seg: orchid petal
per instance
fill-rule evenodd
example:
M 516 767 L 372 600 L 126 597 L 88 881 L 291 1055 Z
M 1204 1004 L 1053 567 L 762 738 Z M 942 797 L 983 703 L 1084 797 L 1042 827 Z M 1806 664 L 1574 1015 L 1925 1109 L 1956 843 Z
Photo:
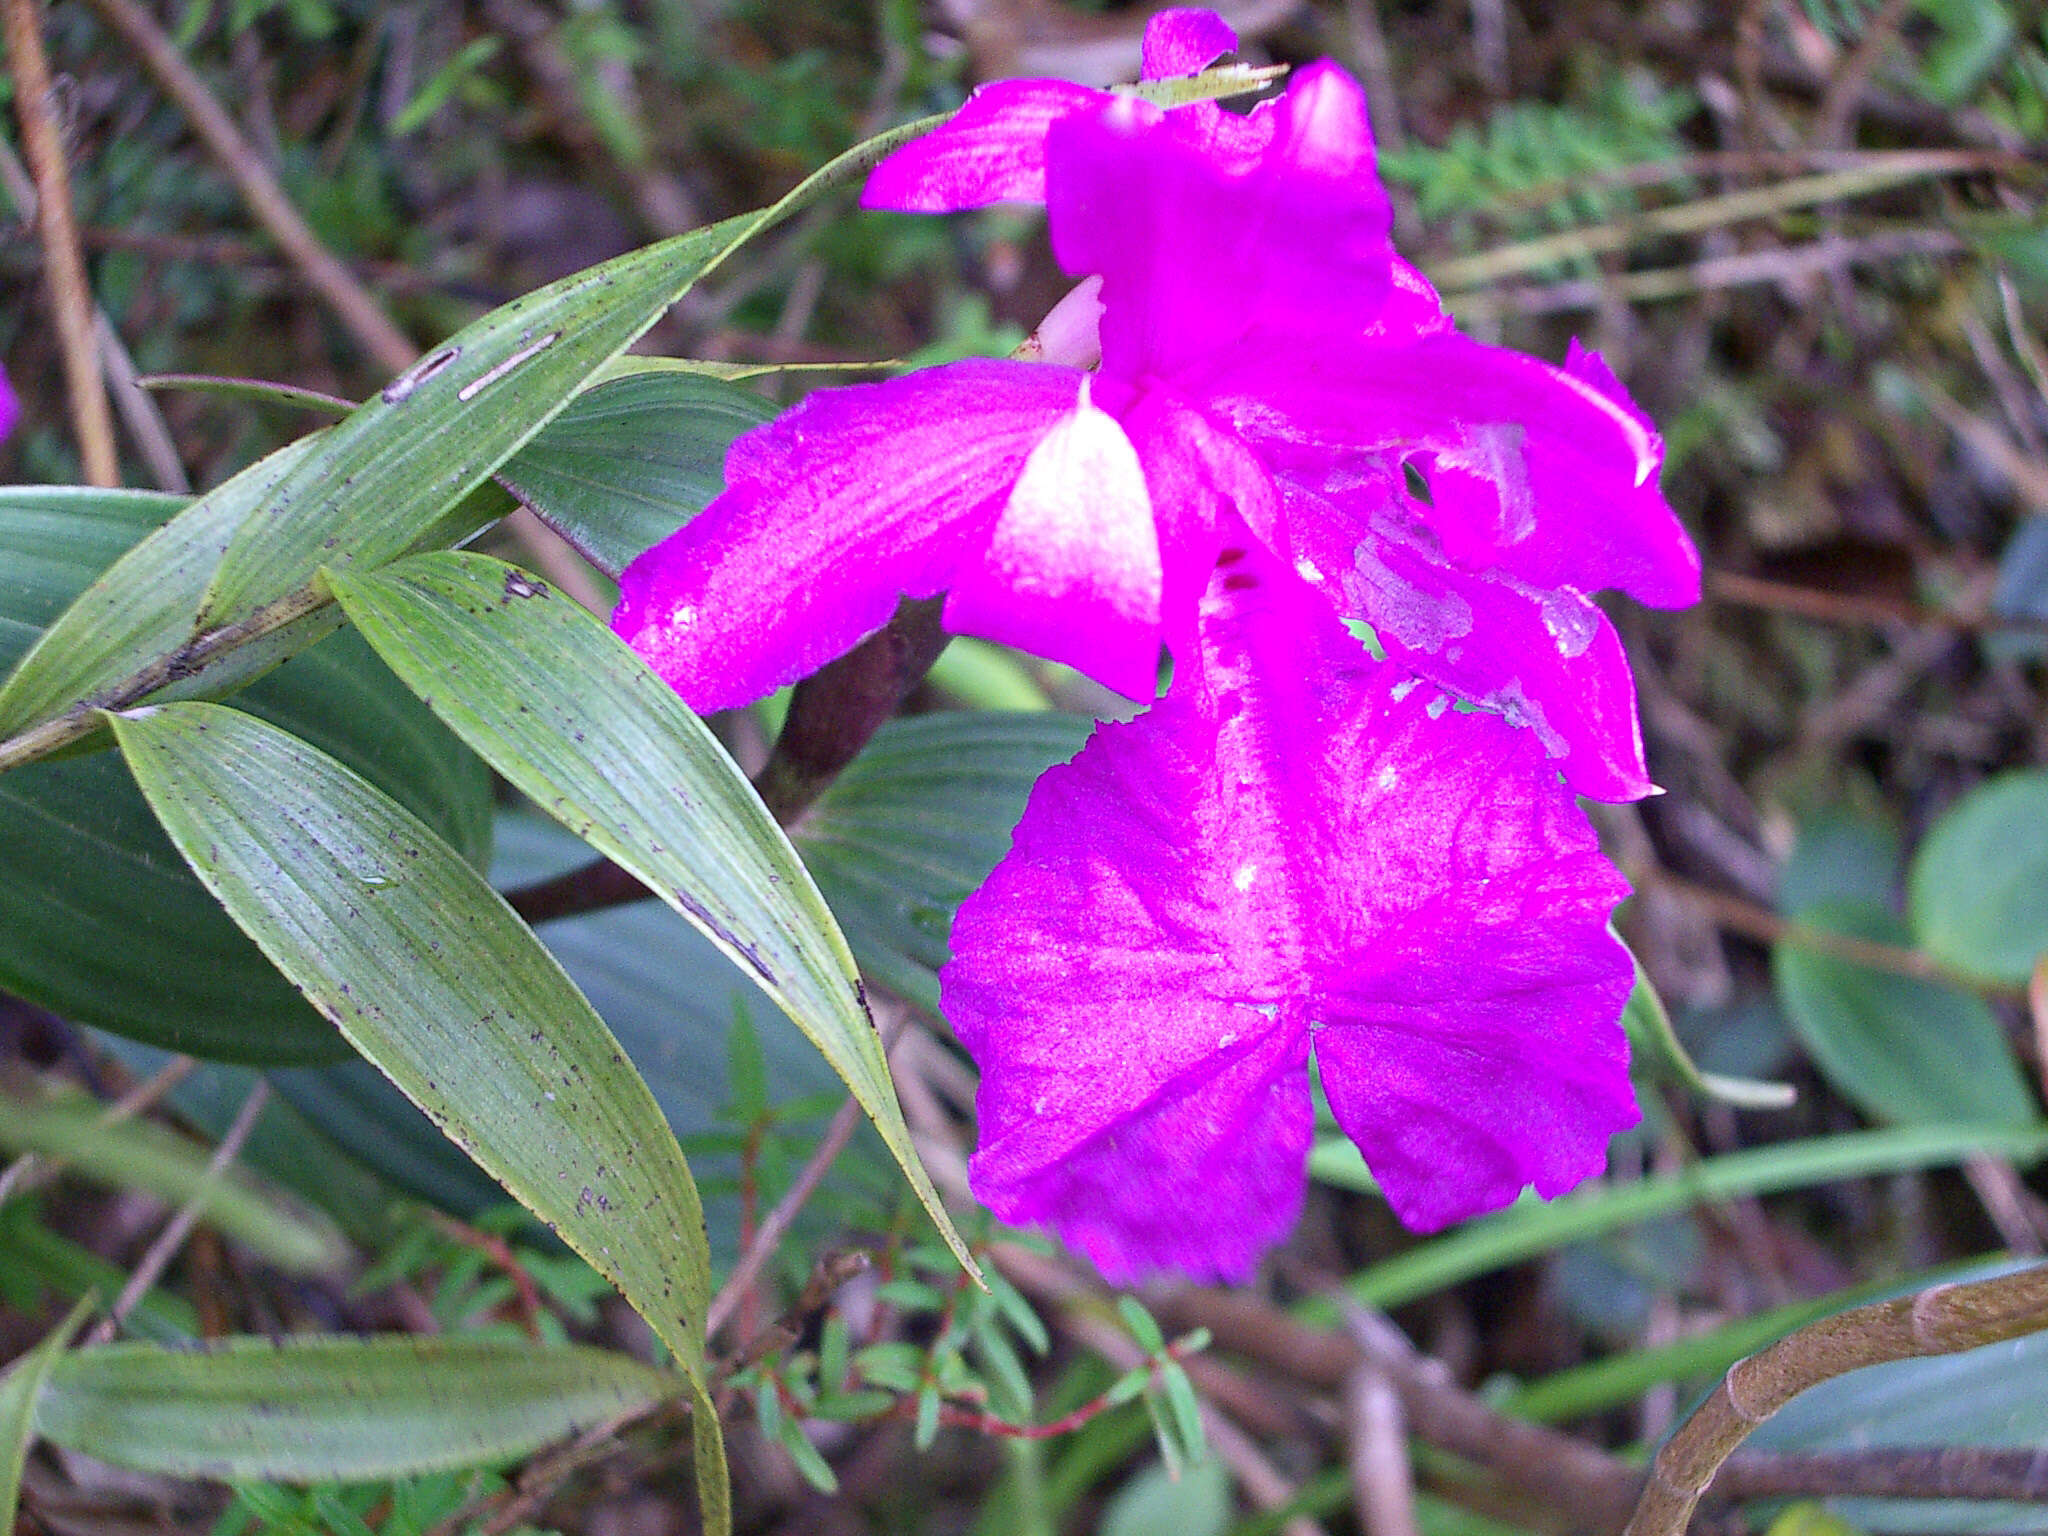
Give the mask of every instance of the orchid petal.
M 692 522 L 636 559 L 624 572 L 613 627 L 700 712 L 734 707 L 814 671 L 887 621 L 901 596 L 930 596 L 949 587 L 964 564 L 979 555 L 1034 446 L 1073 405 L 1080 375 L 1047 365 L 971 360 L 881 383 L 820 391 L 781 418 L 738 439 L 727 458 L 727 489 Z
M 1601 859 L 1590 828 L 1528 737 L 1486 716 L 1442 715 L 1391 669 L 1370 664 L 1311 590 L 1233 523 L 1203 610 L 1203 648 L 1149 715 L 1101 729 L 1078 758 L 1040 780 L 1005 862 L 960 912 L 942 985 L 947 1015 L 984 1072 L 973 1186 L 1002 1218 L 1046 1223 L 1121 1280 L 1164 1269 L 1238 1279 L 1299 1210 L 1308 1124 L 1301 1067 L 1303 1020 L 1314 1021 L 1326 1090 L 1405 1217 L 1438 1223 L 1501 1203 L 1532 1180 L 1547 1194 L 1598 1169 L 1607 1135 L 1634 1120 L 1619 1017 L 1633 969 L 1605 924 L 1625 885 Z M 1510 1146 L 1486 1128 L 1501 1112 L 1479 1083 L 1516 1101 L 1501 1123 L 1539 1128 L 1554 1145 Z M 1436 1087 L 1414 1070 L 1433 1046 L 1442 1062 Z M 1429 1179 L 1415 1160 L 1428 1137 L 1440 1160 Z M 1417 1132 L 1375 1116 L 1409 1116 Z
M 1053 124 L 1047 139 L 1050 229 L 1055 254 L 1069 274 L 1104 276 L 1103 369 L 1130 379 L 1170 375 L 1207 352 L 1255 334 L 1262 346 L 1361 331 L 1378 317 L 1390 290 L 1389 209 L 1377 179 L 1362 94 L 1340 70 L 1318 64 L 1301 72 L 1285 95 L 1247 117 L 1163 110 L 1129 97 Z
M 1676 606 L 1698 599 L 1699 556 L 1656 485 L 1663 445 L 1603 367 L 1594 375 L 1582 354 L 1568 370 L 1445 332 L 1402 346 L 1329 347 L 1308 366 L 1249 344 L 1205 363 L 1201 378 L 1182 380 L 1182 388 L 1206 394 L 1236 422 L 1270 463 L 1308 466 L 1318 475 L 1346 454 L 1413 462 L 1441 493 L 1434 531 L 1467 562 L 1493 564 L 1531 586 L 1625 591 L 1652 605 Z
M 1605 801 L 1631 801 L 1656 792 L 1647 774 L 1629 663 L 1612 625 L 1600 610 L 1575 589 L 1537 589 L 1495 570 L 1461 568 L 1419 522 L 1398 510 L 1418 506 L 1388 488 L 1363 537 L 1356 522 L 1298 484 L 1282 482 L 1289 550 L 1301 573 L 1347 616 L 1370 624 L 1391 662 L 1457 698 L 1531 730 L 1577 793 Z
M 871 172 L 860 202 L 866 208 L 908 212 L 945 213 L 1003 202 L 1044 203 L 1046 136 L 1052 124 L 1074 114 L 1092 111 L 1112 100 L 1107 92 L 1057 79 L 1000 80 L 977 89 L 957 113 L 934 131 L 889 154 Z
M 1078 402 L 1033 448 L 993 530 L 986 559 L 966 567 L 946 601 L 946 626 L 1069 664 L 1127 697 L 1149 701 L 1156 691 L 1160 643 L 1161 553 L 1143 468 L 1119 423 L 1092 404 L 1084 375 Z
M 1193 8 L 1169 8 L 1151 17 L 1144 30 L 1142 77 L 1148 81 L 1198 73 L 1223 55 L 1236 50 L 1238 34 L 1213 11 Z

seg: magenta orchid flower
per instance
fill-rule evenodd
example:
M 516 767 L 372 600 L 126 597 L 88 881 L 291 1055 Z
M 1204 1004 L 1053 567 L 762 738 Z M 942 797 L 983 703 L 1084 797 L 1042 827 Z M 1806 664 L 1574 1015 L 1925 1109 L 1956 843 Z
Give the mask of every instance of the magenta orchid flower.
M 0 440 L 7 438 L 12 432 L 19 418 L 19 401 L 4 370 L 0 368 Z
M 1076 300 L 1099 342 L 1100 368 L 978 360 L 813 397 L 733 446 L 724 495 L 625 572 L 615 626 L 701 711 L 743 703 L 815 669 L 885 622 L 901 597 L 945 594 L 945 625 L 1063 661 L 1141 703 L 1152 700 L 1162 643 L 1176 659 L 1169 696 L 1132 724 L 1102 726 L 1076 760 L 1040 780 L 1003 864 L 959 913 L 941 984 L 946 1015 L 983 1070 L 975 1190 L 1005 1220 L 1048 1224 L 1119 1280 L 1163 1269 L 1240 1278 L 1293 1221 L 1303 1195 L 1312 1048 L 1330 1104 L 1404 1221 L 1425 1229 L 1506 1203 L 1531 1184 L 1547 1197 L 1599 1170 L 1609 1136 L 1635 1120 L 1619 1018 L 1633 968 L 1605 925 L 1624 889 L 1564 786 L 1616 799 L 1648 792 L 1626 660 L 1588 592 L 1613 585 L 1663 604 L 1696 596 L 1697 559 L 1655 486 L 1659 440 L 1595 356 L 1575 352 L 1563 370 L 1456 336 L 1424 281 L 1392 255 L 1361 92 L 1325 63 L 1243 118 L 1207 102 L 1175 108 L 1047 81 L 987 86 L 948 126 L 883 162 L 867 200 L 927 209 L 1042 196 L 1061 265 L 1101 285 Z M 1147 30 L 1147 73 L 1200 68 L 1234 39 L 1207 13 L 1166 12 Z M 1369 622 L 1388 656 L 1374 665 L 1343 621 Z

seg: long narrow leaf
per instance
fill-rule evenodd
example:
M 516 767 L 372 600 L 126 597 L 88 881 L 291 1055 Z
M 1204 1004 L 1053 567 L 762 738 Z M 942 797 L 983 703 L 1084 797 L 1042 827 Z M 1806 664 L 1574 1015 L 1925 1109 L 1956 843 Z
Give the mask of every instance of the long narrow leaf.
M 347 1259 L 347 1245 L 330 1218 L 232 1168 L 212 1174 L 206 1148 L 146 1120 L 107 1121 L 98 1105 L 80 1096 L 31 1098 L 0 1096 L 0 1151 L 11 1155 L 32 1152 L 63 1160 L 75 1171 L 109 1187 L 139 1189 L 174 1204 L 203 1198 L 205 1219 L 281 1268 L 309 1274 L 334 1267 Z
M 187 1350 L 133 1342 L 77 1351 L 55 1363 L 35 1407 L 35 1428 L 47 1439 L 109 1461 L 168 1475 L 295 1482 L 400 1477 L 510 1460 L 619 1415 L 649 1407 L 689 1389 L 686 1378 L 610 1351 L 481 1339 L 312 1337 L 282 1341 L 241 1337 Z
M 19 1489 L 29 1446 L 35 1432 L 35 1409 L 48 1378 L 70 1338 L 91 1308 L 91 1298 L 82 1299 L 52 1333 L 17 1360 L 0 1379 L 0 1531 L 12 1532 L 15 1528 Z
M 1677 1173 L 1646 1178 L 1631 1184 L 1592 1186 L 1548 1203 L 1526 1202 L 1431 1241 L 1356 1275 L 1347 1287 L 1368 1306 L 1392 1307 L 1562 1245 L 1711 1201 L 1813 1186 L 1838 1180 L 1954 1164 L 1978 1152 L 2027 1165 L 2048 1156 L 2048 1125 L 2036 1124 L 2018 1130 L 1987 1126 L 1925 1126 L 1847 1134 L 1771 1146 L 1715 1157 Z M 1328 1320 L 1334 1313 L 1328 1302 L 1316 1301 L 1304 1309 Z
M 881 136 L 844 153 L 773 206 L 666 240 L 570 276 L 492 311 L 443 344 L 328 432 L 321 446 L 275 487 L 240 528 L 220 565 L 201 609 L 206 627 L 232 623 L 309 582 L 317 569 L 380 565 L 409 551 L 438 514 L 473 489 L 553 418 L 589 379 L 643 333 L 699 279 L 750 238 L 831 190 L 855 179 L 891 148 L 930 126 L 920 122 Z
M 540 805 L 649 885 L 732 957 L 808 1034 L 860 1100 L 963 1266 L 974 1267 L 915 1154 L 845 940 L 800 860 L 725 753 L 673 691 L 595 618 L 516 568 L 476 554 L 420 555 L 378 574 L 328 575 L 339 602 L 380 655 L 474 749 Z
M 592 1008 L 528 929 L 465 861 L 416 818 L 335 761 L 279 729 L 223 706 L 185 703 L 152 708 L 113 720 L 117 740 L 146 797 L 201 880 L 306 996 L 457 1143 L 626 1294 L 701 1389 L 709 1265 L 698 1192 L 674 1138 L 647 1089 Z

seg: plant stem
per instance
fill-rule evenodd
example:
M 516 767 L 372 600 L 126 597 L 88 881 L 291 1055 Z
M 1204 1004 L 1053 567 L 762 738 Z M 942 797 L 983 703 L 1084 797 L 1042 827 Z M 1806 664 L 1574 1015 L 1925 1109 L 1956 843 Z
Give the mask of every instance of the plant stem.
M 1718 1470 L 1754 1428 L 1807 1388 L 1860 1367 L 1904 1359 L 1954 1353 L 2048 1329 L 2048 1264 L 1988 1280 L 1939 1285 L 1912 1295 L 1847 1311 L 1809 1325 L 1731 1367 L 1713 1393 L 1661 1448 L 1625 1536 L 1682 1536 L 1691 1514 Z

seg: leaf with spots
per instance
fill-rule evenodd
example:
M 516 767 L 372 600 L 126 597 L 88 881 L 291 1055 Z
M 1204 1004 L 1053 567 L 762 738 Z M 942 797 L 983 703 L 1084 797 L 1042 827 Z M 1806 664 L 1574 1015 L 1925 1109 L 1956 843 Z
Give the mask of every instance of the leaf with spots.
M 224 706 L 182 702 L 111 718 L 117 741 L 144 795 L 196 875 L 293 984 L 473 1159 L 611 1281 L 643 1315 L 692 1381 L 702 1436 L 715 1439 L 716 1421 L 705 1390 L 703 1335 L 710 1267 L 699 1195 L 689 1169 L 652 1095 L 598 1015 L 538 940 L 464 859 L 412 814 L 335 760 L 283 730 Z M 699 1459 L 717 1473 L 701 1490 L 707 1512 L 723 1506 L 722 1456 Z
M 801 1027 L 857 1096 L 963 1266 L 974 1268 L 913 1148 L 845 939 L 802 862 L 730 758 L 677 695 L 597 619 L 518 568 L 477 554 L 440 553 L 414 557 L 377 573 L 328 573 L 338 602 L 384 660 L 457 734 L 536 803 L 638 878 L 712 940 Z

